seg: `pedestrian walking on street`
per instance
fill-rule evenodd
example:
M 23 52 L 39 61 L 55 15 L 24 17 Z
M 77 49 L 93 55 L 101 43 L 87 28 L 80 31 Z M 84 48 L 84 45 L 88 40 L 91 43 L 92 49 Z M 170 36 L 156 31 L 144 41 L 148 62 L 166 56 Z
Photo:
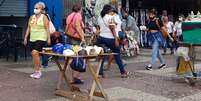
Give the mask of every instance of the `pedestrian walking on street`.
M 74 4 L 72 8 L 72 12 L 71 14 L 67 16 L 66 21 L 66 27 L 65 34 L 66 34 L 68 38 L 68 42 L 66 42 L 72 45 L 79 45 L 82 43 L 80 42 L 85 42 L 84 35 L 84 25 L 82 16 L 81 12 L 82 13 L 81 5 L 79 4 L 75 4 L 75 6 Z M 85 81 L 81 80 L 80 71 L 73 69 L 76 67 L 71 67 L 73 70 L 73 81 L 70 83 L 77 84 L 83 84 L 84 82 Z
M 43 9 L 43 14 L 47 16 L 49 22 L 49 30 L 50 30 L 50 33 L 52 35 L 56 30 L 53 23 L 52 23 L 51 19 L 48 13 L 48 8 L 46 6 L 45 9 Z M 49 61 L 49 58 L 50 56 L 47 55 L 44 55 L 44 54 L 42 55 L 42 66 L 43 68 L 47 68 L 48 67 L 48 61 Z M 48 45 L 46 44 L 46 48 Z M 51 43 L 53 43 L 51 42 Z M 52 40 L 51 40 L 52 41 Z M 53 44 L 52 44 L 53 45 Z
M 114 56 L 115 58 L 115 60 L 120 70 L 121 76 L 123 78 L 127 77 L 128 76 L 128 72 L 125 70 L 125 66 L 123 64 L 122 59 L 120 53 L 119 41 L 117 29 L 116 28 L 118 23 L 116 22 L 116 18 L 114 18 L 112 10 L 112 7 L 109 5 L 105 5 L 102 10 L 100 15 L 101 15 L 98 19 L 98 23 L 100 27 L 100 34 L 98 38 L 97 39 L 97 44 L 103 44 L 112 50 L 112 52 L 113 52 L 118 54 Z M 103 70 L 99 70 L 102 71 L 103 71 Z M 101 68 L 103 69 L 103 67 Z
M 49 27 L 49 21 L 47 17 L 43 14 L 42 13 L 43 9 L 45 8 L 45 4 L 43 2 L 39 2 L 35 4 L 34 9 L 34 15 L 32 15 L 29 19 L 28 25 L 24 39 L 24 45 L 26 46 L 28 41 L 28 37 L 30 33 L 30 40 L 29 38 L 31 51 L 34 67 L 34 73 L 29 76 L 36 79 L 39 79 L 42 75 L 42 73 L 40 69 L 41 67 L 40 60 L 40 56 L 39 52 L 43 50 L 41 49 L 48 43 L 49 46 L 51 43 Z
M 173 31 L 174 25 L 172 21 L 169 21 L 169 20 L 168 16 L 164 16 L 163 19 L 163 23 L 168 33 L 170 34 L 171 38 L 173 38 Z M 165 55 L 167 51 L 167 48 L 170 48 L 171 54 L 174 54 L 173 45 L 173 41 L 169 38 L 166 39 L 166 44 L 164 48 L 164 53 L 163 54 Z
M 152 47 L 152 56 L 151 63 L 145 67 L 148 70 L 152 70 L 152 67 L 156 62 L 158 58 L 161 64 L 158 68 L 160 69 L 166 67 L 165 61 L 164 60 L 160 52 L 160 47 L 164 45 L 165 43 L 165 39 L 163 37 L 162 32 L 161 34 L 160 30 L 162 27 L 165 31 L 166 30 L 164 26 L 162 21 L 156 17 L 157 13 L 158 12 L 154 9 L 151 9 L 149 12 L 149 20 L 147 26 L 146 24 L 147 29 L 146 29 L 148 32 L 148 39 L 150 40 Z
M 173 36 L 174 38 L 174 43 L 173 47 L 177 49 L 179 46 L 178 42 L 182 42 L 183 41 L 182 28 L 182 23 L 184 20 L 184 16 L 183 15 L 179 15 L 176 22 L 175 21 L 174 30 Z

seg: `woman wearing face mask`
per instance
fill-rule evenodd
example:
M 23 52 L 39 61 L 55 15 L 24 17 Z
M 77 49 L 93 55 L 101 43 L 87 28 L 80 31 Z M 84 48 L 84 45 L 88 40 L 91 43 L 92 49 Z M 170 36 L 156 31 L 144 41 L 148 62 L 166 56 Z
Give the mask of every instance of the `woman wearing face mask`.
M 183 15 L 179 15 L 176 22 L 175 21 L 174 30 L 174 34 L 173 32 L 174 40 L 174 47 L 177 48 L 178 47 L 178 43 L 179 41 L 183 41 L 182 30 L 182 23 L 184 20 L 184 16 Z
M 145 67 L 148 70 L 152 70 L 152 67 L 156 62 L 158 58 L 161 64 L 158 68 L 160 69 L 166 67 L 166 65 L 162 56 L 159 50 L 161 46 L 162 46 L 166 43 L 164 43 L 164 39 L 160 31 L 161 28 L 165 30 L 166 30 L 161 20 L 156 17 L 157 13 L 155 9 L 151 9 L 149 12 L 149 21 L 146 27 L 147 27 L 148 34 L 148 38 L 150 41 L 152 45 L 152 59 L 150 64 Z
M 39 53 L 46 44 L 47 42 L 49 46 L 51 43 L 50 38 L 49 25 L 49 21 L 47 17 L 43 14 L 42 13 L 43 9 L 45 8 L 45 4 L 43 2 L 39 2 L 35 4 L 34 9 L 34 15 L 31 16 L 29 20 L 28 25 L 24 39 L 24 44 L 26 47 L 28 40 L 27 41 L 30 32 L 30 40 L 29 38 L 31 51 L 34 67 L 34 73 L 29 76 L 36 79 L 39 79 L 42 75 L 41 71 L 40 70 L 41 65 L 40 64 L 40 57 Z

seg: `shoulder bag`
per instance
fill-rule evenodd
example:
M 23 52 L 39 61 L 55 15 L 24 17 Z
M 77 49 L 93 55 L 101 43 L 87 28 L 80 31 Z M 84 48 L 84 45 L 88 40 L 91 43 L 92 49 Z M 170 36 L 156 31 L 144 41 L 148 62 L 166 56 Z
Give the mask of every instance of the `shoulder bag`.
M 69 37 L 77 40 L 81 40 L 80 37 L 80 36 L 77 32 L 76 27 L 75 29 L 75 25 L 71 25 L 74 24 L 73 21 L 76 14 L 74 14 L 73 17 L 70 22 L 66 27 L 65 34 Z M 70 30 L 70 27 L 68 26 L 72 26 L 72 27 L 74 31 L 74 32 Z

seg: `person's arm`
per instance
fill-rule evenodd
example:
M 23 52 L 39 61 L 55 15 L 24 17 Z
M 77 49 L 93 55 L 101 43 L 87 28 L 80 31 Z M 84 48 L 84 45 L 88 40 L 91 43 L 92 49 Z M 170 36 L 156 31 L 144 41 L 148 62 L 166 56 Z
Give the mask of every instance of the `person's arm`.
M 165 34 L 172 42 L 173 40 L 173 39 L 169 33 L 168 34 L 167 29 L 163 23 L 160 19 L 155 19 L 158 20 L 158 23 L 161 31 L 162 29 L 164 35 Z
M 32 18 L 33 17 L 30 17 L 28 23 L 26 31 L 24 38 L 24 43 L 25 47 L 27 44 L 27 40 L 30 33 L 30 22 Z
M 115 46 L 118 47 L 119 45 L 119 40 L 116 34 L 115 26 L 116 27 L 115 25 L 109 25 L 109 27 L 114 37 L 115 42 Z
M 49 26 L 49 21 L 47 16 L 45 16 L 43 17 L 44 23 L 44 24 L 47 34 L 47 39 L 48 37 L 47 41 L 48 45 L 51 45 L 50 33 Z
M 176 42 L 177 39 L 177 29 L 176 28 L 178 23 L 176 21 L 175 24 L 173 28 L 173 37 Z
M 82 19 L 76 19 L 75 24 L 75 28 L 79 35 L 82 41 L 85 41 L 84 36 L 84 32 L 82 27 L 81 29 L 82 25 L 81 26 Z

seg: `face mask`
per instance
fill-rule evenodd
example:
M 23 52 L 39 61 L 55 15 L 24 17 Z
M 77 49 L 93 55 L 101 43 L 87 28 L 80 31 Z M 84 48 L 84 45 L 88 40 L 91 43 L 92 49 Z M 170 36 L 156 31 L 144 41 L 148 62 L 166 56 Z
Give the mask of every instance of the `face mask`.
M 153 20 L 155 18 L 153 17 L 149 17 L 150 20 Z
M 40 9 L 34 9 L 34 13 L 36 14 L 40 14 L 41 10 L 40 12 Z
M 183 19 L 184 18 L 179 18 L 179 21 L 182 21 Z

